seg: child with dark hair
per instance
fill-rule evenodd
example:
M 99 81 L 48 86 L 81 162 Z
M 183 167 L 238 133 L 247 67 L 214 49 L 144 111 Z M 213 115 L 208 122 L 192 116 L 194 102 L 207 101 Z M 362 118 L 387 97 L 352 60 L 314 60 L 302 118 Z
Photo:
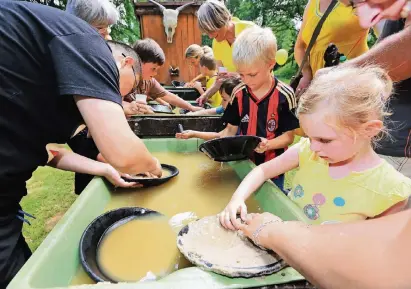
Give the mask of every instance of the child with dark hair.
M 189 103 L 178 96 L 168 91 L 154 78 L 158 73 L 159 70 L 165 62 L 165 54 L 159 44 L 152 39 L 146 38 L 135 42 L 133 46 L 134 51 L 139 55 L 142 63 L 142 80 L 138 84 L 135 92 L 139 94 L 145 94 L 149 98 L 159 102 L 164 101 L 172 105 L 191 111 L 201 110 L 202 108 L 194 106 Z M 127 97 L 126 100 L 130 100 Z
M 214 115 L 223 114 L 225 110 L 231 99 L 232 94 L 235 88 L 241 84 L 241 78 L 238 76 L 231 76 L 223 81 L 219 90 L 219 94 L 221 95 L 222 101 L 220 106 L 194 112 L 190 112 L 186 114 L 188 115 L 192 115 L 196 116 L 203 115 Z
M 212 54 L 206 54 L 200 58 L 199 64 L 200 68 L 201 75 L 205 78 L 206 84 L 206 91 L 215 84 L 217 77 L 217 64 Z M 222 101 L 222 96 L 218 90 L 214 95 L 212 95 L 208 101 L 213 107 L 217 107 L 221 105 Z M 192 87 L 196 88 L 198 92 L 202 95 L 205 93 L 201 83 L 197 81 L 194 82 L 189 84 L 188 83 L 187 87 Z

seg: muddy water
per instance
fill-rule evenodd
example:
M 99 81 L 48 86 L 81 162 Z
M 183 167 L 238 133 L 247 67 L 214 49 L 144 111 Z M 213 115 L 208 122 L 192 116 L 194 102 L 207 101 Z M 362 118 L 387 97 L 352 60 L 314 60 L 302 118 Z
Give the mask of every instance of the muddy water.
M 158 219 L 141 221 L 136 220 L 120 227 L 112 232 L 103 243 L 100 254 L 100 266 L 104 262 L 105 272 L 118 280 L 133 281 L 157 279 L 173 271 L 190 265 L 179 252 L 175 243 L 177 233 L 183 226 L 193 220 L 206 216 L 218 214 L 226 205 L 240 182 L 233 169 L 226 164 L 222 165 L 211 160 L 201 153 L 175 153 L 168 152 L 153 154 L 163 163 L 176 166 L 180 172 L 178 176 L 167 183 L 157 187 L 131 190 L 121 189 L 114 192 L 111 201 L 107 204 L 106 211 L 122 207 L 131 206 L 143 207 L 158 211 L 166 216 L 166 220 L 159 221 Z M 89 284 L 91 280 L 80 270 L 72 281 L 72 285 Z M 249 213 L 259 211 L 257 203 L 251 199 L 247 203 Z

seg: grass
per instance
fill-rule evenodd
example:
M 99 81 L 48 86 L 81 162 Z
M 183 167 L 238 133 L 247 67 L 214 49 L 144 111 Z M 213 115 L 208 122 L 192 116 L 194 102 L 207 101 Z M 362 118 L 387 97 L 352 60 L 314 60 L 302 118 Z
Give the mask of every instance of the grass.
M 23 229 L 23 233 L 30 248 L 34 252 L 61 217 L 76 199 L 76 195 L 73 193 L 74 189 L 74 173 L 63 171 L 48 167 L 39 167 L 33 174 L 32 178 L 27 182 L 28 196 L 24 197 L 21 203 L 23 210 L 35 216 L 37 220 L 30 221 L 32 225 L 24 224 Z

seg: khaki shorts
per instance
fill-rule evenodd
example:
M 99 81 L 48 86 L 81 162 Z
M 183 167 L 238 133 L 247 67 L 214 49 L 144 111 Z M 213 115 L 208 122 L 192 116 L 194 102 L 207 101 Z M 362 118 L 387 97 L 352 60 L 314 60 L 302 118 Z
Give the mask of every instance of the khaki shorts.
M 395 157 L 382 155 L 378 155 L 385 160 L 390 164 L 398 171 L 400 172 L 404 175 L 409 178 L 411 178 L 411 158 L 401 157 Z M 411 196 L 408 201 L 407 205 L 405 209 L 407 209 L 411 208 Z

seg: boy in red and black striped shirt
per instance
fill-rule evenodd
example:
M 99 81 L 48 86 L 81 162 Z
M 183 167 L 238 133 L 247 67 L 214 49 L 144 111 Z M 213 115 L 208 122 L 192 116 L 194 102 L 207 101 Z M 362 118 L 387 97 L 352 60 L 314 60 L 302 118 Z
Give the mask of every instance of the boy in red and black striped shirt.
M 294 113 L 297 101 L 291 88 L 273 76 L 272 71 L 275 64 L 275 57 L 277 49 L 276 38 L 269 28 L 254 27 L 243 31 L 233 44 L 233 61 L 244 84 L 235 90 L 231 103 L 225 111 L 223 118 L 227 125 L 223 136 L 235 135 L 238 130 L 241 135 L 253 135 L 261 137 L 262 141 L 254 153 L 253 160 L 257 165 L 270 160 L 283 153 L 288 146 L 294 141 L 293 129 L 299 128 L 299 122 Z M 282 189 L 284 184 L 284 174 L 273 180 L 276 185 Z

